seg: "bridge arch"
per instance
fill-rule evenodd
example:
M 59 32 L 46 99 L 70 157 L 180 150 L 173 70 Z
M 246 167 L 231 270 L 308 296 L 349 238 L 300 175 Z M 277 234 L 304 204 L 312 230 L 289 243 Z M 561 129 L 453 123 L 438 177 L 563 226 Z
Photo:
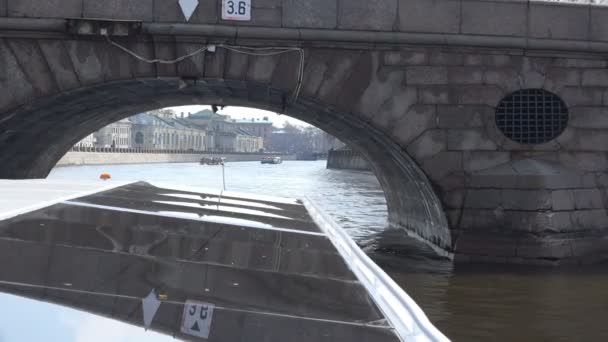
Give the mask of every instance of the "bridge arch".
M 370 161 L 386 193 L 391 221 L 446 249 L 465 256 L 461 259 L 500 262 L 518 262 L 594 258 L 606 246 L 594 247 L 598 236 L 608 232 L 606 143 L 608 126 L 605 121 L 608 89 L 606 74 L 606 43 L 587 45 L 580 51 L 574 41 L 523 40 L 526 45 L 499 39 L 480 40 L 467 34 L 453 41 L 438 33 L 424 36 L 386 32 L 260 28 L 251 26 L 143 24 L 144 30 L 127 37 L 111 38 L 146 59 L 174 60 L 213 45 L 217 49 L 169 64 L 149 64 L 108 43 L 104 36 L 67 34 L 65 19 L 41 20 L 28 18 L 28 32 L 10 33 L 0 41 L 0 178 L 43 177 L 70 145 L 97 128 L 132 114 L 151 109 L 197 103 L 255 107 L 285 113 L 328 131 L 362 152 Z M 545 144 L 525 145 L 509 139 L 496 127 L 496 107 L 506 95 L 526 88 L 543 89 L 559 96 L 568 107 L 570 120 L 562 134 Z M 226 46 L 281 48 L 284 54 L 253 56 L 236 51 Z M 1 23 L 15 30 L 23 26 L 12 19 Z M 304 48 L 304 65 L 295 46 Z M 48 26 L 51 33 L 34 32 Z
M 206 79 L 188 80 L 178 77 L 166 77 L 113 81 L 91 86 L 87 86 L 36 100 L 17 109 L 12 116 L 16 118 L 28 117 L 27 123 L 20 120 L 7 120 L 4 124 L 9 131 L 20 133 L 7 140 L 11 145 L 4 145 L 0 158 L 7 163 L 0 171 L 0 178 L 45 178 L 57 162 L 77 141 L 106 125 L 137 113 L 164 107 L 198 104 L 217 104 L 221 105 L 251 107 L 284 113 L 320 128 L 337 137 L 365 155 L 384 190 L 391 224 L 405 228 L 416 237 L 420 238 L 443 251 L 451 251 L 451 238 L 444 212 L 431 184 L 412 158 L 384 132 L 374 127 L 359 116 L 343 112 L 322 101 L 302 95 L 295 103 L 285 103 L 292 94 L 291 90 L 275 89 L 261 82 L 242 80 Z M 19 146 L 29 145 L 26 154 Z M 32 144 L 35 138 L 44 143 Z

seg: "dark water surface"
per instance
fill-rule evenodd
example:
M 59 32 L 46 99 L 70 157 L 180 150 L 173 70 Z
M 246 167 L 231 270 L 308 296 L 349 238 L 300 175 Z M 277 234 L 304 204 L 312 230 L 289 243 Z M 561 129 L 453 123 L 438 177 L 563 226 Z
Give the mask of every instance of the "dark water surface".
M 550 268 L 456 265 L 433 257 L 423 245 L 405 238 L 403 232 L 387 229 L 386 205 L 382 190 L 373 175 L 359 172 L 326 170 L 324 161 L 310 162 L 288 162 L 278 165 L 261 165 L 256 162 L 229 163 L 225 166 L 227 190 L 288 197 L 309 197 L 319 204 L 343 226 L 360 245 L 418 302 L 438 328 L 454 341 L 608 341 L 608 268 L 604 266 L 580 268 Z M 222 185 L 221 167 L 215 166 L 201 166 L 197 164 L 149 164 L 145 165 L 123 165 L 63 167 L 53 170 L 50 179 L 94 180 L 103 172 L 109 172 L 117 181 L 140 180 L 217 189 Z

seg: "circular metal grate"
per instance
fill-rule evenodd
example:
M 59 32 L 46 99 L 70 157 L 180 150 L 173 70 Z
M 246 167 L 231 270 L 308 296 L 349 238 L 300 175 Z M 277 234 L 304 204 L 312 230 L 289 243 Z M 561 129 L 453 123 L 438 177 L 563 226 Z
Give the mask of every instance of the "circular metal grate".
M 542 144 L 554 139 L 562 133 L 568 124 L 568 110 L 564 102 L 557 95 L 541 89 L 523 89 L 515 92 L 504 98 L 499 104 L 497 108 L 495 117 L 497 127 L 501 130 L 504 135 L 513 140 L 522 144 Z

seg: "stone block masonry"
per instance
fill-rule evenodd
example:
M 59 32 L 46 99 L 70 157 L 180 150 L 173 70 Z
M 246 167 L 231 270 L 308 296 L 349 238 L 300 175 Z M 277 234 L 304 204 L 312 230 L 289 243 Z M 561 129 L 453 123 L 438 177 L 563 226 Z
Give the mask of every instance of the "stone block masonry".
M 330 169 L 356 170 L 361 171 L 372 171 L 369 163 L 361 153 L 355 151 L 349 150 L 333 150 L 328 152 L 327 168 Z
M 547 264 L 593 262 L 598 258 L 597 251 L 591 248 L 585 249 L 587 236 L 594 236 L 601 240 L 607 237 L 606 224 L 608 217 L 605 200 L 606 188 L 594 177 L 586 177 L 578 171 L 566 168 L 555 162 L 524 159 L 513 161 L 473 173 L 469 180 L 467 189 L 464 194 L 464 199 L 446 204 L 454 210 L 459 211 L 463 202 L 462 210 L 457 218 L 459 229 L 457 243 L 460 254 L 467 257 L 459 259 L 476 262 L 498 257 L 506 262 Z M 462 194 L 457 191 L 452 192 L 456 194 Z M 484 245 L 479 244 L 484 239 Z

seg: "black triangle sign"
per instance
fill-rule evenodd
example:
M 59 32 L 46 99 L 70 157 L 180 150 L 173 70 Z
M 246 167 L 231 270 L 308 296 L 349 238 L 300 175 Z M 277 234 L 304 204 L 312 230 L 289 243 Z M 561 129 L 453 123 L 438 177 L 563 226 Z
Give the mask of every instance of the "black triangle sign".
M 195 321 L 194 325 L 192 326 L 190 330 L 191 330 L 195 331 L 200 332 L 200 329 L 198 325 L 198 321 Z

